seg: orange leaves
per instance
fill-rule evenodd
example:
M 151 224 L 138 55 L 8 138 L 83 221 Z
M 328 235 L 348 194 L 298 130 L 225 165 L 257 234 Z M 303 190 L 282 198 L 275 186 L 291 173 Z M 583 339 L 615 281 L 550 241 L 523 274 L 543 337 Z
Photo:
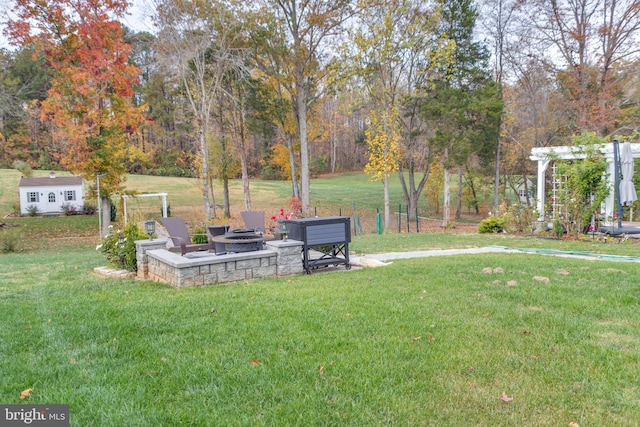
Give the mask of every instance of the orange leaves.
M 25 399 L 30 396 L 33 391 L 33 389 L 29 388 L 24 390 L 20 393 L 20 399 L 24 400 Z

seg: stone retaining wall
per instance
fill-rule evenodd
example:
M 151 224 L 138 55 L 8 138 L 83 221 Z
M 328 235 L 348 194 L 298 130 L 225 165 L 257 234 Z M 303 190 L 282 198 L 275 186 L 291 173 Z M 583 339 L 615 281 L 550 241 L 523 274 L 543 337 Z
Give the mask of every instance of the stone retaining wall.
M 175 287 L 189 287 L 232 282 L 259 278 L 291 275 L 303 272 L 301 252 L 302 242 L 290 240 L 265 242 L 266 249 L 258 251 L 217 255 L 207 252 L 196 252 L 188 253 L 183 256 L 165 249 L 166 239 L 157 239 L 153 241 L 136 241 L 138 268 L 138 277 L 149 279 L 169 284 Z

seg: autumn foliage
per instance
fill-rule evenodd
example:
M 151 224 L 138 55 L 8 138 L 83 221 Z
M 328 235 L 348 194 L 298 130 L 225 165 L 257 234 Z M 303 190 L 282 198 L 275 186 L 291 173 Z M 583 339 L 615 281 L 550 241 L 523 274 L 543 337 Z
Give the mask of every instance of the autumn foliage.
M 35 47 L 35 54 L 43 57 L 46 65 L 54 71 L 46 99 L 40 104 L 42 119 L 52 124 L 55 139 L 59 140 L 57 156 L 62 164 L 71 171 L 91 180 L 98 173 L 106 173 L 104 181 L 108 192 L 118 189 L 121 177 L 125 172 L 123 159 L 126 153 L 128 136 L 135 132 L 142 116 L 132 102 L 133 86 L 137 81 L 141 70 L 129 63 L 130 46 L 124 42 L 120 23 L 112 18 L 124 15 L 128 4 L 125 0 L 56 0 L 45 2 L 34 0 L 16 0 L 17 19 L 10 21 L 8 26 L 10 39 L 15 44 Z

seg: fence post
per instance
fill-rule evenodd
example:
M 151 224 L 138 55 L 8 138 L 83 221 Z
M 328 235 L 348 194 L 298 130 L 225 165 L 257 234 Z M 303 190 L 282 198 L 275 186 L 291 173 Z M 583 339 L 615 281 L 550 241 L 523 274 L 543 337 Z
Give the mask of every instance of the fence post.
M 407 224 L 407 232 L 410 233 L 410 223 L 408 215 L 409 208 L 407 204 L 406 206 Z
M 376 220 L 376 230 L 378 235 L 382 234 L 382 228 L 381 215 L 378 207 L 377 209 Z
M 401 231 L 401 220 L 402 210 L 402 206 L 403 205 L 399 204 L 398 222 L 398 233 L 402 232 Z

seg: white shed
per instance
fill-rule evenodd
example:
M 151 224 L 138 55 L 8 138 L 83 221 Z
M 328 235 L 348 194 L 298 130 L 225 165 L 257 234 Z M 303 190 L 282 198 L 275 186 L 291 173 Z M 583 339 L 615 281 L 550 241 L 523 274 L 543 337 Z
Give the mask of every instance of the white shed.
M 74 176 L 56 177 L 52 171 L 49 177 L 28 178 L 22 177 L 19 184 L 19 190 L 21 214 L 27 214 L 34 211 L 40 214 L 56 213 L 60 213 L 64 212 L 64 206 L 69 206 L 70 209 L 80 212 L 83 208 L 84 200 L 84 183 L 82 177 Z

